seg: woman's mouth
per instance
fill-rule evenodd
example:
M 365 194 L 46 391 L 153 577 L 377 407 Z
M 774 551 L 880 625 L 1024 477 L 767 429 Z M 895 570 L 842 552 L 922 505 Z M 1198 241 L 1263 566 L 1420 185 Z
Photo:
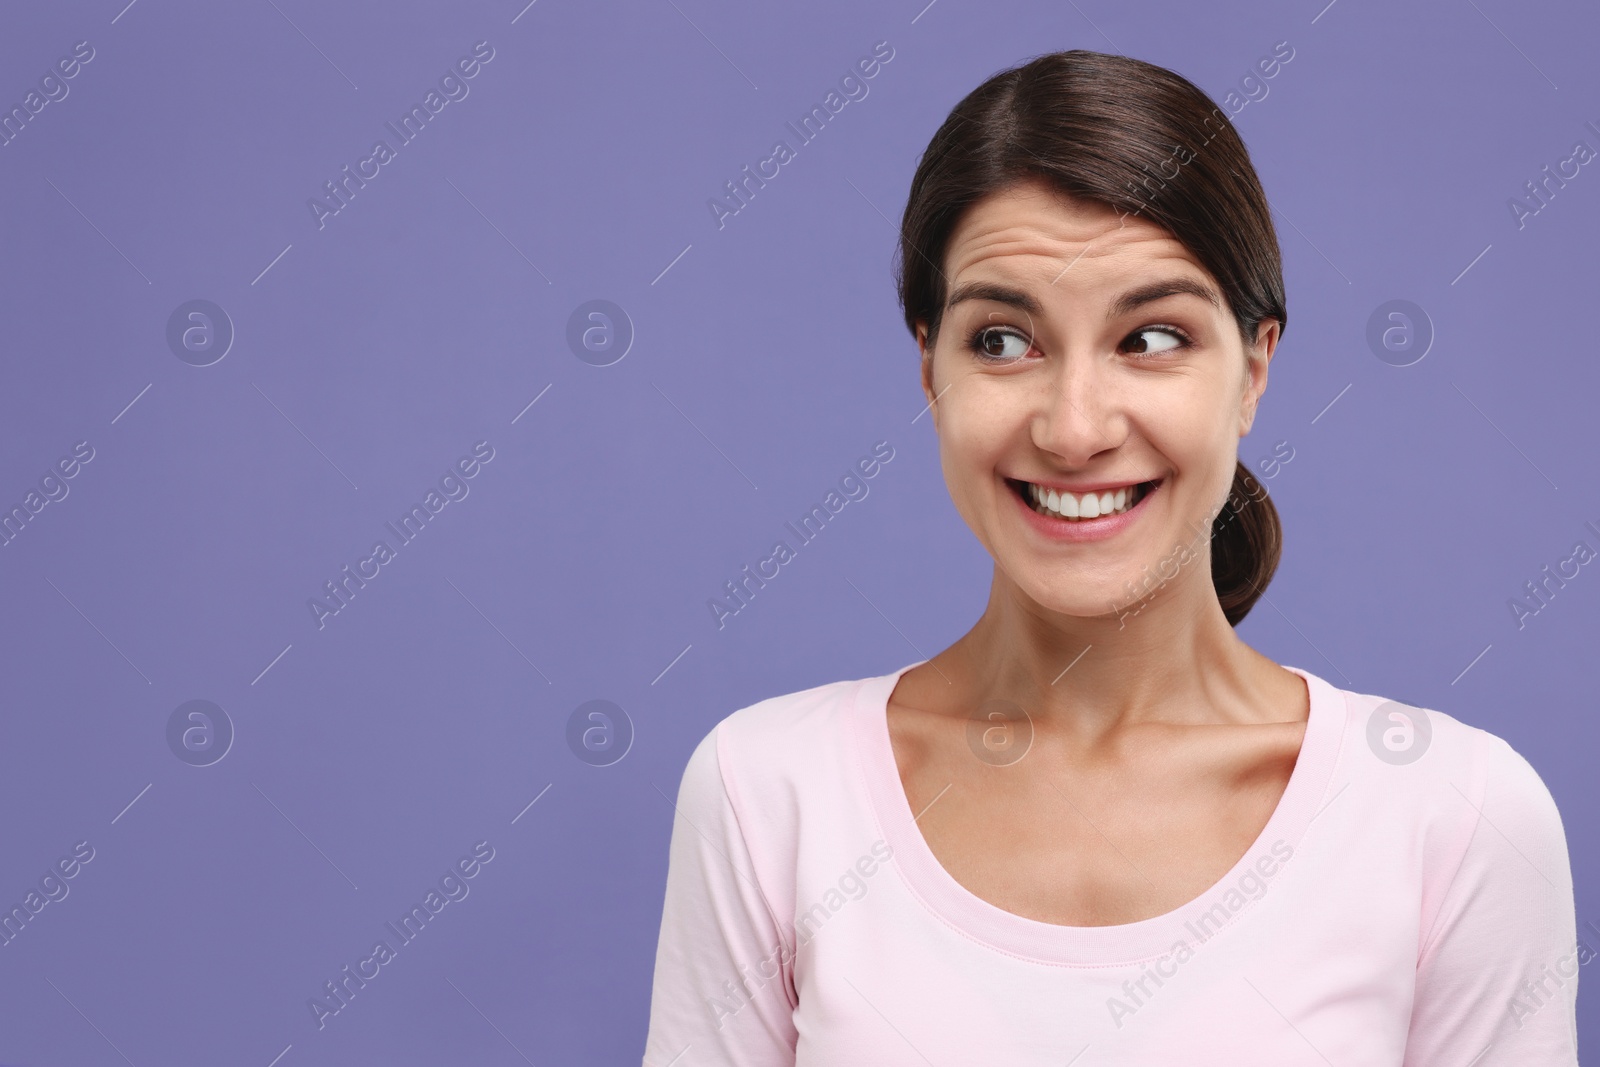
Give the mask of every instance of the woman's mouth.
M 1161 484 L 1162 478 L 1092 493 L 1074 494 L 1015 479 L 1005 478 L 1007 485 L 1034 511 L 1045 516 L 1071 523 L 1125 513 L 1138 504 L 1140 500 Z

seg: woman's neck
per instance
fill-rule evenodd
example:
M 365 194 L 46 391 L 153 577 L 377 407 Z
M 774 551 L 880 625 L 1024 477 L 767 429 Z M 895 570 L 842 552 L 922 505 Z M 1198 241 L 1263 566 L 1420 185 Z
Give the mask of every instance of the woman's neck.
M 945 707 L 976 707 L 986 700 L 1005 699 L 1024 707 L 1037 725 L 1094 735 L 1142 722 L 1189 724 L 1283 721 L 1284 710 L 1260 695 L 1273 674 L 1289 674 L 1240 640 L 1219 605 L 1209 574 L 1196 569 L 1142 602 L 1102 616 L 1067 616 L 1035 602 L 997 568 L 986 609 L 972 629 L 931 662 L 949 686 L 938 702 Z M 1298 679 L 1286 678 L 1279 683 L 1299 685 Z

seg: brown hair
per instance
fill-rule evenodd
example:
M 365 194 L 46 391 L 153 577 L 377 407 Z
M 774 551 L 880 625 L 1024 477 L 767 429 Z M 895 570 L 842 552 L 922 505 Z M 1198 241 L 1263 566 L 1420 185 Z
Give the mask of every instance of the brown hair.
M 958 103 L 929 143 L 915 172 L 902 222 L 894 274 L 906 323 L 915 337 L 919 321 L 927 326 L 930 349 L 937 338 L 947 292 L 942 266 L 948 241 L 964 211 L 978 201 L 1020 181 L 1037 177 L 1066 194 L 1144 217 L 1168 230 L 1217 279 L 1248 349 L 1264 318 L 1287 324 L 1279 245 L 1266 199 L 1243 142 L 1224 112 L 1199 88 L 1171 70 L 1125 56 L 1074 50 L 1043 55 L 992 76 Z M 1212 523 L 1211 571 L 1220 604 L 1232 626 L 1242 621 L 1270 580 L 1280 559 L 1282 531 L 1276 510 L 1260 483 L 1238 462 L 1227 500 Z

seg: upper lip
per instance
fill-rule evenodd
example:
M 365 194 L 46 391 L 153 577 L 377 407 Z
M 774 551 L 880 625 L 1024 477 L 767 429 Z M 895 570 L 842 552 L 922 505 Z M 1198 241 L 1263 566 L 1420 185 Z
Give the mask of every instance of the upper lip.
M 1011 479 L 1015 481 L 1022 481 L 1060 492 L 1066 492 L 1078 495 L 1103 492 L 1161 480 L 1158 476 L 1145 479 L 1091 482 L 1071 484 L 1048 480 L 1026 479 Z

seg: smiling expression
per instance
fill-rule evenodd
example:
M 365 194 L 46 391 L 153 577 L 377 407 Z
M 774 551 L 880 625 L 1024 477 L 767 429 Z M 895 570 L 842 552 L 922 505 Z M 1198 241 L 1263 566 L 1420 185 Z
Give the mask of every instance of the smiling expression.
M 1025 182 L 988 197 L 965 211 L 946 248 L 947 304 L 932 349 L 919 325 L 923 386 L 933 412 L 944 476 L 956 508 L 1013 583 L 1044 608 L 1079 616 L 1104 614 L 1128 600 L 1127 584 L 1210 523 L 1231 487 L 1240 437 L 1249 432 L 1278 335 L 1278 323 L 1266 319 L 1249 349 L 1216 280 L 1167 229 L 1101 204 L 1069 197 L 1039 182 Z

